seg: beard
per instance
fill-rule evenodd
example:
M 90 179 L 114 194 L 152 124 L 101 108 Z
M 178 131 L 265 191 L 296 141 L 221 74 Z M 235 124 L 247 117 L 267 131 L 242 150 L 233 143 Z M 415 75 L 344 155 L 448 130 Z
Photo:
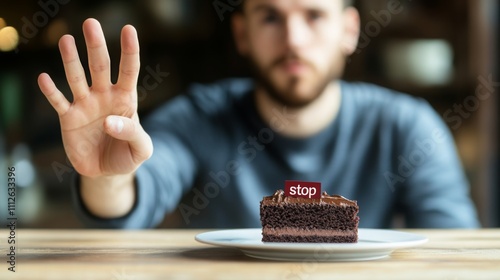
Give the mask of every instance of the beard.
M 332 81 L 340 78 L 342 74 L 342 66 L 345 59 L 344 57 L 340 57 L 343 63 L 334 63 L 332 62 L 326 74 L 322 75 L 317 70 L 313 64 L 303 59 L 299 58 L 296 54 L 291 53 L 277 58 L 268 67 L 261 67 L 252 56 L 248 57 L 248 61 L 251 67 L 257 87 L 261 87 L 269 97 L 279 103 L 291 108 L 301 108 L 305 107 L 317 99 L 325 90 Z M 313 78 L 316 78 L 311 87 L 303 95 L 306 97 L 300 97 L 301 94 L 298 93 L 298 87 L 304 78 L 302 77 L 292 76 L 287 79 L 284 87 L 278 87 L 277 82 L 272 79 L 272 70 L 280 66 L 290 59 L 297 60 L 311 68 L 316 74 Z M 335 65 L 341 65 L 336 67 Z

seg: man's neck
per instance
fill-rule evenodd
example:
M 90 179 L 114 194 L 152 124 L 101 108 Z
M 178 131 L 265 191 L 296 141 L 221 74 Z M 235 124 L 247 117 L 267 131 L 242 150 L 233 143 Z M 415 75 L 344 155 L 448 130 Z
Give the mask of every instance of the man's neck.
M 311 136 L 321 131 L 334 121 L 338 114 L 341 102 L 341 89 L 339 81 L 334 81 L 328 86 L 318 98 L 306 106 L 299 108 L 291 108 L 284 105 L 272 98 L 261 88 L 256 89 L 255 95 L 257 110 L 266 123 L 270 125 L 273 130 L 283 135 L 291 137 L 303 138 Z

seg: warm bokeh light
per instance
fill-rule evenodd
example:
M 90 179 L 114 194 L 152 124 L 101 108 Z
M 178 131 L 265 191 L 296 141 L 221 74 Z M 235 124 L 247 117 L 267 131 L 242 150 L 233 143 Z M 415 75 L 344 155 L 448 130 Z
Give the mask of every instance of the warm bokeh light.
M 63 35 L 68 33 L 69 31 L 68 25 L 66 21 L 62 19 L 56 19 L 51 22 L 47 28 L 47 31 L 45 35 L 45 42 L 50 46 L 57 46 L 59 40 Z
M 19 35 L 17 31 L 14 27 L 8 26 L 1 29 L 0 30 L 0 51 L 8 52 L 9 51 L 16 49 L 19 42 Z
M 0 29 L 4 28 L 5 26 L 6 28 L 6 23 L 4 19 L 0 17 Z

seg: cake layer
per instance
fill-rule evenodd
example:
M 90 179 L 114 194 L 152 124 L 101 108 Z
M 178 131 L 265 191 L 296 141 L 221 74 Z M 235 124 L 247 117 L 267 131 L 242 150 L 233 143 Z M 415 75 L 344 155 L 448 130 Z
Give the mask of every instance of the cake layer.
M 339 206 L 312 204 L 291 204 L 284 206 L 261 206 L 261 222 L 263 227 L 282 228 L 290 227 L 291 228 L 318 229 L 327 229 L 350 230 L 357 228 L 359 219 L 357 216 L 358 208 L 353 206 Z
M 325 204 L 341 206 L 353 206 L 357 207 L 357 202 L 346 198 L 342 196 L 338 195 L 329 195 L 325 192 L 322 193 L 321 198 L 313 198 L 291 197 L 285 196 L 284 191 L 282 190 L 277 190 L 273 196 L 264 197 L 261 203 L 263 206 L 272 205 L 295 204 Z
M 262 242 L 275 242 L 298 243 L 357 243 L 358 239 L 357 235 L 353 235 L 347 236 L 309 236 L 287 235 L 263 235 Z
M 337 236 L 348 236 L 357 235 L 357 229 L 349 230 L 343 230 L 321 229 L 317 229 L 311 230 L 298 228 L 289 227 L 285 228 L 263 228 L 263 235 L 276 235 L 278 236 L 283 235 L 287 235 L 294 236 L 292 235 L 309 236 L 322 236 L 326 237 Z

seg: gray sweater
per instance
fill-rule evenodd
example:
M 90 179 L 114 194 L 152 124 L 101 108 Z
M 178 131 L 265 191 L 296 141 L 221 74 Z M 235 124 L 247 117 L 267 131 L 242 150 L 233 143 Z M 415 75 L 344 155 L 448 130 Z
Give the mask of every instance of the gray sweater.
M 253 99 L 253 81 L 245 79 L 229 79 L 210 85 L 194 85 L 187 94 L 178 97 L 159 108 L 142 123 L 154 142 L 154 155 L 137 170 L 136 183 L 137 200 L 132 211 L 124 217 L 109 220 L 96 218 L 89 214 L 82 204 L 76 183 L 73 192 L 77 212 L 87 226 L 109 228 L 148 228 L 157 226 L 167 213 L 176 211 L 182 219 L 182 227 L 207 228 L 227 228 L 260 227 L 259 203 L 263 196 L 272 195 L 275 190 L 284 188 L 284 180 L 321 181 L 323 190 L 331 194 L 338 194 L 357 201 L 360 208 L 360 228 L 390 228 L 395 214 L 403 216 L 407 227 L 432 228 L 479 227 L 476 213 L 468 193 L 468 186 L 449 129 L 425 101 L 370 84 L 341 82 L 342 101 L 338 116 L 326 129 L 309 138 L 290 138 L 279 133 L 293 117 L 285 108 L 273 108 L 274 117 L 269 124 L 264 123 L 257 113 Z

